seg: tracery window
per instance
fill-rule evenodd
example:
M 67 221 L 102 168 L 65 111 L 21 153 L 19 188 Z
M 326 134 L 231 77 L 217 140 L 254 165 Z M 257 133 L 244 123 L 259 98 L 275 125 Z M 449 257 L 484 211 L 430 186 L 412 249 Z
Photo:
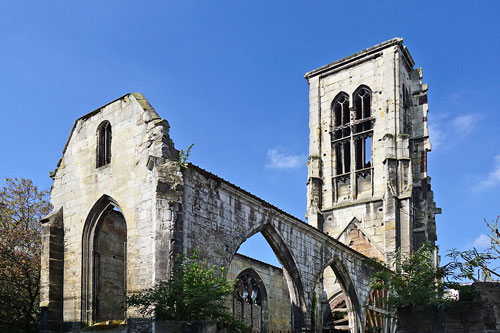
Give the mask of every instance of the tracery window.
M 348 95 L 342 92 L 337 95 L 332 104 L 333 118 L 334 126 L 332 140 L 334 147 L 336 158 L 336 174 L 339 175 L 345 174 L 350 172 L 350 151 L 350 138 L 351 134 L 349 100 Z
M 332 124 L 331 133 L 332 145 L 335 162 L 335 177 L 337 181 L 344 183 L 349 183 L 351 171 L 356 171 L 356 174 L 363 177 L 370 173 L 372 165 L 372 148 L 373 126 L 374 119 L 372 116 L 371 104 L 372 96 L 371 90 L 366 86 L 361 86 L 353 93 L 353 104 L 350 108 L 349 97 L 346 93 L 342 92 L 337 95 L 333 101 L 331 106 L 332 112 Z M 351 159 L 351 152 L 355 152 L 354 153 Z
M 104 121 L 98 126 L 97 133 L 97 150 L 96 167 L 100 167 L 107 164 L 111 163 L 111 137 L 112 139 L 111 125 L 108 121 Z
M 238 275 L 238 276 L 233 295 L 233 316 L 237 319 L 252 327 L 252 332 L 260 332 L 262 329 L 263 311 L 266 295 L 265 288 L 255 272 L 251 269 L 246 269 Z

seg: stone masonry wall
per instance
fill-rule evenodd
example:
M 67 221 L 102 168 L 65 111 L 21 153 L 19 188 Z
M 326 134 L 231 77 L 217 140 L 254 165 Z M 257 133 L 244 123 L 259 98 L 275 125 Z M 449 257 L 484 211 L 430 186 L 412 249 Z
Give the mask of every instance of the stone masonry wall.
M 353 299 L 353 315 L 357 317 L 358 327 L 364 319 L 364 313 L 361 309 L 361 305 L 366 300 L 369 291 L 367 285 L 371 273 L 362 256 L 312 227 L 216 176 L 190 164 L 183 172 L 184 186 L 184 209 L 183 213 L 184 251 L 188 252 L 196 249 L 210 262 L 223 267 L 229 267 L 235 253 L 243 242 L 257 232 L 261 232 L 283 265 L 285 277 L 289 286 L 290 297 L 298 312 L 293 314 L 294 328 L 307 327 L 312 323 L 310 317 L 313 294 L 317 287 L 324 269 L 330 266 L 335 267 L 345 287 L 347 296 Z
M 127 228 L 127 287 L 129 291 L 138 290 L 152 285 L 155 264 L 154 247 L 157 222 L 154 221 L 153 208 L 156 204 L 157 180 L 147 166 L 150 157 L 167 158 L 177 158 L 177 154 L 168 135 L 169 124 L 159 117 L 141 94 L 129 94 L 77 120 L 68 139 L 62 157 L 54 174 L 54 183 L 51 193 L 51 200 L 55 212 L 63 208 L 64 244 L 64 269 L 63 278 L 64 312 L 63 317 L 67 327 L 78 326 L 82 319 L 82 230 L 92 208 L 105 194 L 117 202 L 126 222 Z M 111 152 L 111 162 L 96 169 L 97 127 L 105 120 L 110 122 L 112 129 Z M 48 273 L 49 269 L 42 272 L 42 276 Z M 42 294 L 42 303 L 46 300 Z
M 268 298 L 268 325 L 270 333 L 287 332 L 291 329 L 291 305 L 289 293 L 285 278 L 282 269 L 273 266 L 237 253 L 233 258 L 228 271 L 227 277 L 230 281 L 234 281 L 240 272 L 247 268 L 253 268 L 258 274 L 265 286 Z
M 115 207 L 124 217 L 126 234 L 125 269 L 127 294 L 150 287 L 156 282 L 167 278 L 171 271 L 174 257 L 178 254 L 198 250 L 201 256 L 213 264 L 228 268 L 239 246 L 256 232 L 262 233 L 283 265 L 283 275 L 287 285 L 291 304 L 291 319 L 294 329 L 309 329 L 313 323 L 321 325 L 317 318 L 311 318 L 314 293 L 319 291 L 322 273 L 326 267 L 331 267 L 338 276 L 341 284 L 352 304 L 352 328 L 361 326 L 365 314 L 361 306 L 369 296 L 367 285 L 371 272 L 364 256 L 311 226 L 232 184 L 192 164 L 181 166 L 178 161 L 178 153 L 168 135 L 169 124 L 159 117 L 142 95 L 133 93 L 124 96 L 78 119 L 75 123 L 53 176 L 54 180 L 50 198 L 55 210 L 43 221 L 44 236 L 41 284 L 41 302 L 45 318 L 56 326 L 62 312 L 65 331 L 74 331 L 97 320 L 95 297 L 100 287 L 94 283 L 97 272 L 93 256 L 99 248 L 94 244 L 104 215 Z M 96 167 L 98 128 L 105 120 L 111 124 L 111 159 L 108 164 Z M 127 318 L 135 318 L 139 314 L 128 308 Z M 50 328 L 45 331 L 59 331 Z
M 416 332 L 429 333 L 465 333 L 472 332 L 476 333 L 483 332 L 485 333 L 500 332 L 500 283 L 474 283 L 480 293 L 473 300 L 461 300 L 446 305 L 440 308 L 433 306 L 406 308 L 398 311 L 398 328 L 397 332 L 404 333 Z

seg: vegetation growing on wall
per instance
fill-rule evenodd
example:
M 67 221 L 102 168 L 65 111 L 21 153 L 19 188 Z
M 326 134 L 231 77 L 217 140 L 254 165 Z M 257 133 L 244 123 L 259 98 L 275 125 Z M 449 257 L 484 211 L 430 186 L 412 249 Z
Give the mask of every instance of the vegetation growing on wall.
M 179 152 L 179 165 L 184 168 L 187 168 L 188 161 L 191 150 L 194 145 L 194 143 L 192 143 L 187 149 L 186 151 L 185 151 L 181 149 Z

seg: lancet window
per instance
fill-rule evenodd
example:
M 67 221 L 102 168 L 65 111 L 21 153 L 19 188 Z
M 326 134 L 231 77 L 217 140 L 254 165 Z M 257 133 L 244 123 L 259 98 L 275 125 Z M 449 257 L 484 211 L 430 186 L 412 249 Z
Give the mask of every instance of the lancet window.
M 348 95 L 342 92 L 335 98 L 332 104 L 333 120 L 334 127 L 332 133 L 332 142 L 334 147 L 336 164 L 336 174 L 341 175 L 349 173 L 351 169 L 351 147 L 350 143 L 351 135 L 351 127 L 349 101 Z
M 111 163 L 111 140 L 112 136 L 111 129 L 111 124 L 107 121 L 103 121 L 99 126 L 97 130 L 97 150 L 96 167 L 100 167 L 107 164 Z
M 355 120 L 353 125 L 354 129 L 353 135 L 355 148 L 355 170 L 363 170 L 371 167 L 372 138 L 373 134 L 373 120 L 371 112 L 371 92 L 368 87 L 362 86 L 354 93 L 354 106 Z

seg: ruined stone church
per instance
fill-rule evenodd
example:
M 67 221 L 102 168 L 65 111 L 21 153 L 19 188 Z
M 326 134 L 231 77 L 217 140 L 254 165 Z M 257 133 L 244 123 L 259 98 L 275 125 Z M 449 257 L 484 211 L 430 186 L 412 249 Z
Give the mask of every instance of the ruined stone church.
M 375 327 L 389 327 L 391 323 L 383 308 L 365 305 L 378 296 L 367 285 L 373 270 L 366 259 L 371 257 L 389 263 L 398 250 L 409 254 L 424 242 L 436 240 L 435 214 L 441 213 L 434 201 L 427 169 L 427 153 L 431 150 L 427 122 L 427 86 L 401 38 L 395 38 L 304 74 L 309 86 L 309 145 L 306 223 L 252 194 L 196 165 L 179 163 L 179 153 L 169 135 L 169 125 L 139 92 L 127 94 L 77 119 L 72 129 L 54 173 L 51 199 L 54 209 L 42 222 L 42 263 L 41 286 L 42 332 L 78 331 L 99 322 L 121 319 L 124 332 L 156 331 L 152 321 L 139 318 L 137 310 L 126 306 L 126 296 L 168 278 L 176 255 L 198 250 L 202 258 L 213 264 L 228 268 L 227 278 L 237 282 L 232 299 L 228 299 L 228 307 L 235 317 L 251 325 L 254 332 L 335 331 L 363 332 Z M 281 265 L 276 267 L 236 253 L 239 247 L 248 238 L 260 231 L 275 253 Z

